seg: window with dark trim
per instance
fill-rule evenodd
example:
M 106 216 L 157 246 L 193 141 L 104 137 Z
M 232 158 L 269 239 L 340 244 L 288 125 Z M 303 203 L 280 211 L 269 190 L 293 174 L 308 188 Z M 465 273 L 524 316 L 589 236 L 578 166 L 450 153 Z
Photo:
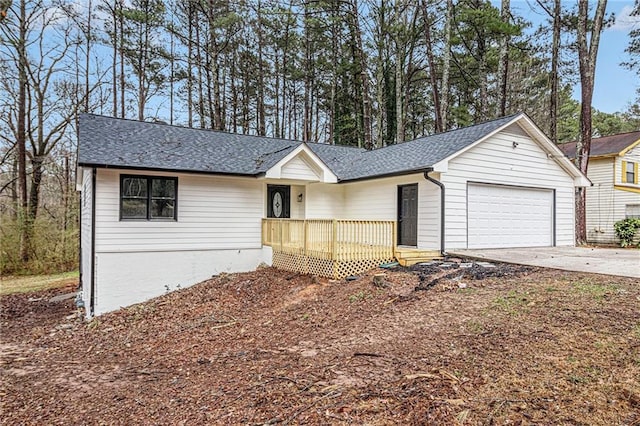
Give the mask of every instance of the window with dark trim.
M 177 191 L 178 179 L 174 177 L 127 175 L 121 175 L 120 180 L 120 220 L 177 220 Z

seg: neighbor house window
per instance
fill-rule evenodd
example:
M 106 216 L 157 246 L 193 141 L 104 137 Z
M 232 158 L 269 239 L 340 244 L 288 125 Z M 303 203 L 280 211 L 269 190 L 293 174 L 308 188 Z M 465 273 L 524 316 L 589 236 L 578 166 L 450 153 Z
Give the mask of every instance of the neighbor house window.
M 637 171 L 636 167 L 636 163 L 632 162 L 623 162 L 624 167 L 623 168 L 623 182 L 630 183 L 637 183 L 637 177 L 636 175 Z
M 173 177 L 121 175 L 120 202 L 120 218 L 123 220 L 177 220 L 177 178 Z
M 625 207 L 625 217 L 628 218 L 640 218 L 640 204 L 627 204 Z

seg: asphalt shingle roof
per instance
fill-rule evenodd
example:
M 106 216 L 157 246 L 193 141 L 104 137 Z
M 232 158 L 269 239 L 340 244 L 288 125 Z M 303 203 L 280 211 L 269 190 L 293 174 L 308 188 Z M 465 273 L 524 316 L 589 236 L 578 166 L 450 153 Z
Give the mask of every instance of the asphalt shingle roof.
M 258 137 L 207 130 L 173 126 L 162 124 L 114 118 L 82 113 L 80 121 L 78 164 L 85 165 L 149 169 L 159 169 L 227 174 L 254 175 L 265 172 L 298 146 L 301 142 L 279 139 Z
M 371 177 L 398 174 L 405 172 L 425 169 L 454 154 L 512 121 L 518 115 L 512 115 L 476 125 L 428 136 L 399 144 L 360 153 L 357 163 L 349 159 L 341 162 L 338 175 L 341 181 L 361 179 Z
M 258 175 L 268 170 L 302 143 L 298 141 L 236 134 L 107 117 L 89 114 L 81 114 L 80 121 L 78 164 L 88 166 L 101 166 L 243 175 Z M 340 181 L 364 179 L 373 177 L 406 173 L 425 169 L 454 154 L 509 123 L 519 115 L 512 115 L 487 122 L 369 151 L 350 147 L 311 143 L 307 145 L 336 175 Z
M 640 139 L 640 131 L 634 131 L 636 132 L 631 132 L 596 138 L 592 138 L 590 153 L 590 157 L 613 155 L 617 154 Z M 576 152 L 576 142 L 568 142 L 557 146 L 570 158 L 575 158 Z

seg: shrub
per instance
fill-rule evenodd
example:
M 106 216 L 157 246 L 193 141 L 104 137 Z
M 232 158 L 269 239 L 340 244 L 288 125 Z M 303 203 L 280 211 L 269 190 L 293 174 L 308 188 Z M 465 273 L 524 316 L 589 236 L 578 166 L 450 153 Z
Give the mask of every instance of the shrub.
M 632 246 L 635 234 L 638 229 L 640 229 L 640 218 L 627 218 L 619 221 L 614 224 L 614 228 L 616 235 L 620 240 L 621 247 L 625 247 Z

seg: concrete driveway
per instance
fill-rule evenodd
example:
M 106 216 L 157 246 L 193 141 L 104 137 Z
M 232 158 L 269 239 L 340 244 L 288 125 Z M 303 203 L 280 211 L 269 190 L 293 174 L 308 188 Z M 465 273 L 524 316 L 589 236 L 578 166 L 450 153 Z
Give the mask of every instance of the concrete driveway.
M 602 248 L 568 247 L 542 247 L 538 248 L 491 249 L 475 250 L 457 250 L 448 254 L 503 262 L 560 269 L 565 270 L 613 275 L 640 278 L 640 250 L 636 249 Z

